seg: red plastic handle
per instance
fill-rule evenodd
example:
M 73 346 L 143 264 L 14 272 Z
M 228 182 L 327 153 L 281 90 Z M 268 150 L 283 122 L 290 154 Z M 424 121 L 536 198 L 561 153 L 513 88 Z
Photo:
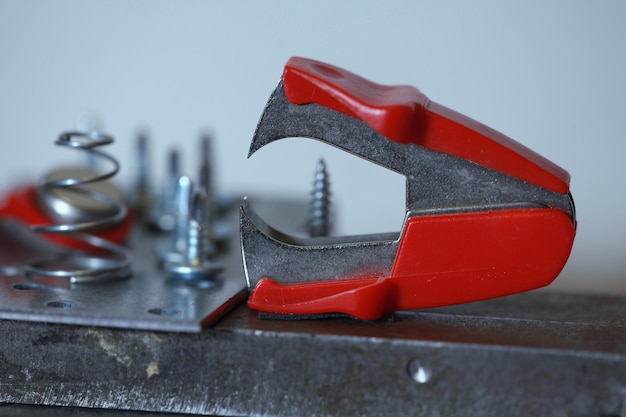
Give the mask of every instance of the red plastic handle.
M 321 105 L 364 121 L 373 129 L 390 140 L 404 144 L 413 143 L 437 151 L 457 156 L 559 193 L 568 193 L 570 175 L 558 166 L 510 138 L 478 122 L 431 101 L 416 88 L 411 86 L 387 86 L 374 83 L 346 70 L 321 62 L 299 57 L 291 57 L 286 65 L 283 76 L 285 95 L 291 103 L 299 105 L 313 103 Z
M 370 274 L 366 277 L 337 277 L 333 280 L 284 284 L 269 277 L 259 280 L 247 303 L 253 308 L 267 312 L 299 315 L 339 312 L 371 321 L 394 311 L 433 307 L 475 301 L 517 293 L 548 285 L 556 278 L 568 259 L 576 232 L 576 224 L 569 213 L 553 208 L 512 208 L 504 209 L 409 216 L 405 222 L 391 272 Z M 462 158 L 562 194 L 569 192 L 569 176 L 566 171 L 509 138 L 471 119 L 430 101 L 414 87 L 378 85 L 340 68 L 316 61 L 294 57 L 287 63 L 283 76 L 283 85 L 286 97 L 294 105 L 317 104 L 361 120 L 387 139 L 403 144 L 414 144 Z
M 575 228 L 568 215 L 558 210 L 550 209 L 518 209 L 498 211 L 411 217 L 407 222 L 391 275 L 378 277 L 291 284 L 282 284 L 268 278 L 260 280 L 249 298 L 248 305 L 258 310 L 275 313 L 301 315 L 334 312 L 344 313 L 364 320 L 374 320 L 394 311 L 426 308 L 475 301 L 512 294 L 537 288 L 550 284 L 556 277 L 568 259 L 575 235 Z

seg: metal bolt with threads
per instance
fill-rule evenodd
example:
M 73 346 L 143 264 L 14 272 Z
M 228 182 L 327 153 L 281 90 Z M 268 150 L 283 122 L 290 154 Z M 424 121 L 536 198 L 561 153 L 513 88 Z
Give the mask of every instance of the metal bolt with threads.
M 206 192 L 201 188 L 194 193 L 189 211 L 190 215 L 186 230 L 186 242 L 184 250 L 180 252 L 179 258 L 166 262 L 165 268 L 170 276 L 176 278 L 189 280 L 210 279 L 223 269 L 222 265 L 211 260 L 214 252 L 213 245 L 211 241 L 210 228 L 206 217 L 208 201 Z
M 311 237 L 324 237 L 329 235 L 331 231 L 331 227 L 330 194 L 330 185 L 325 162 L 323 159 L 319 159 L 315 172 L 315 177 L 313 185 L 311 212 L 309 224 L 309 233 Z
M 210 210 L 208 195 L 202 187 L 193 195 L 191 219 L 190 217 L 187 245 L 188 251 L 187 257 L 189 262 L 195 262 L 199 259 L 208 259 L 212 258 L 215 252 L 213 243 L 211 237 L 211 229 L 208 214 Z

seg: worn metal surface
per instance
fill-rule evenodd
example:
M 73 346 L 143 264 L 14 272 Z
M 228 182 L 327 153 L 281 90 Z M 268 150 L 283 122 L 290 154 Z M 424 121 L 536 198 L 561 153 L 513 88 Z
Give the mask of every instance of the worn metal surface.
M 42 406 L 15 404 L 0 404 L 0 417 L 181 417 L 185 414 L 160 413 L 124 410 L 98 409 L 94 409 L 74 407 Z
M 346 318 L 300 321 L 259 320 L 256 313 L 241 305 L 211 327 L 197 334 L 141 331 L 10 321 L 0 321 L 0 402 L 196 414 L 291 416 L 295 415 L 338 416 L 366 415 L 485 416 L 617 416 L 626 414 L 626 298 L 620 297 L 556 294 L 537 292 L 459 306 L 396 314 L 392 321 L 362 322 Z

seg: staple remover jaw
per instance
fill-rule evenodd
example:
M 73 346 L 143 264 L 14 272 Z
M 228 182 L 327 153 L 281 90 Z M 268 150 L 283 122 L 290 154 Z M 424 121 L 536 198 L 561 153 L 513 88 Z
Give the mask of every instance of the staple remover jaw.
M 252 292 L 248 303 L 253 308 L 270 313 L 300 315 L 332 313 L 343 313 L 370 321 L 395 311 L 462 303 L 506 295 L 545 286 L 555 279 L 569 257 L 576 229 L 575 213 L 567 172 L 511 139 L 428 99 L 416 88 L 408 86 L 385 86 L 373 83 L 345 70 L 317 61 L 294 57 L 288 61 L 282 78 L 265 107 L 251 144 L 249 156 L 270 142 L 289 137 L 313 138 L 405 175 L 407 191 L 406 216 L 401 233 L 303 239 L 281 233 L 262 221 L 246 199 L 241 209 L 241 242 L 247 283 Z

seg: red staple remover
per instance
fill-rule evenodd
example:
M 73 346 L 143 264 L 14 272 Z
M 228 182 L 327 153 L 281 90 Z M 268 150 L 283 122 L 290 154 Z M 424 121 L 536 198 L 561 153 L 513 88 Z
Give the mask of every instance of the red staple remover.
M 319 140 L 405 175 L 407 190 L 406 215 L 401 234 L 383 234 L 340 237 L 302 238 L 282 234 L 264 222 L 245 200 L 241 210 L 241 239 L 246 277 L 251 293 L 248 303 L 250 307 L 268 313 L 299 315 L 341 313 L 371 321 L 396 311 L 464 303 L 522 292 L 550 284 L 562 270 L 570 254 L 576 230 L 575 208 L 569 190 L 569 173 L 510 138 L 432 101 L 412 86 L 388 86 L 376 84 L 340 68 L 309 59 L 293 57 L 286 64 L 282 78 L 265 107 L 251 144 L 249 155 L 273 141 L 289 137 L 307 137 Z

